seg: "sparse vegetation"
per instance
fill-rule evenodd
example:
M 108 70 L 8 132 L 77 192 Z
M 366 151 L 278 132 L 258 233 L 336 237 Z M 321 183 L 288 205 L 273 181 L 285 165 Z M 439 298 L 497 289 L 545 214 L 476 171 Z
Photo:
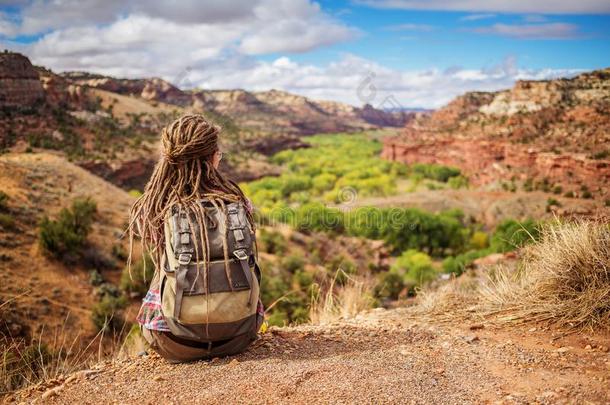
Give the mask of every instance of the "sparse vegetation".
M 123 271 L 121 276 L 120 285 L 121 290 L 122 290 L 130 296 L 137 297 L 143 297 L 147 291 L 155 273 L 155 267 L 150 255 L 146 254 L 144 257 L 136 262 L 131 269 L 126 267 Z
M 3 191 L 0 191 L 0 212 L 6 211 L 8 208 L 8 204 L 9 198 L 8 194 Z
M 458 278 L 435 290 L 429 289 L 418 297 L 422 310 L 437 314 L 449 312 L 452 317 L 466 316 L 466 308 L 476 308 L 479 316 L 493 316 L 501 311 L 503 317 L 493 318 L 501 322 L 541 322 L 555 324 L 568 329 L 577 328 L 608 329 L 610 322 L 610 304 L 607 298 L 610 286 L 610 229 L 607 224 L 584 221 L 571 223 L 553 223 L 542 226 L 539 241 L 526 246 L 522 252 L 522 258 L 515 270 L 502 266 L 488 270 L 487 281 L 481 284 L 471 279 Z
M 106 283 L 100 286 L 98 290 L 99 300 L 93 307 L 91 317 L 93 323 L 98 330 L 106 332 L 119 331 L 124 328 L 125 321 L 123 317 L 123 310 L 127 305 L 127 299 L 116 286 Z
M 63 261 L 72 261 L 80 255 L 85 245 L 97 210 L 96 203 L 89 199 L 78 199 L 73 202 L 71 208 L 64 208 L 60 211 L 57 219 L 52 220 L 47 217 L 43 218 L 39 226 L 39 243 L 44 253 L 50 256 Z

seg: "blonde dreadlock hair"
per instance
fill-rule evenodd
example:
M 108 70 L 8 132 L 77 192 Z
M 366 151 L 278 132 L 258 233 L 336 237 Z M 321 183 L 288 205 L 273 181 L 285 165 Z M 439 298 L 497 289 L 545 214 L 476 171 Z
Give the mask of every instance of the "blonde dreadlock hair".
M 201 231 L 201 238 L 204 242 L 204 251 L 207 243 L 207 234 L 205 224 L 205 210 L 200 202 L 204 198 L 211 201 L 213 205 L 224 210 L 224 201 L 245 201 L 245 196 L 237 184 L 225 178 L 213 165 L 213 157 L 219 150 L 219 139 L 220 127 L 212 124 L 200 115 L 185 115 L 165 127 L 161 134 L 162 154 L 142 195 L 131 207 L 128 231 L 130 244 L 128 266 L 131 266 L 134 236 L 141 238 L 142 254 L 149 251 L 158 273 L 165 245 L 164 222 L 168 214 L 174 207 L 193 215 Z M 206 262 L 208 252 L 196 252 L 196 261 L 202 259 Z M 254 224 L 250 213 L 248 212 L 250 225 Z

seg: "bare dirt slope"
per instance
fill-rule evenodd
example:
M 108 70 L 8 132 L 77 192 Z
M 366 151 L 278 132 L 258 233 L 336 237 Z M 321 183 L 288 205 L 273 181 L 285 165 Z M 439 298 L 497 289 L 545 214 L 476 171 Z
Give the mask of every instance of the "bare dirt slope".
M 170 365 L 154 354 L 100 365 L 93 369 L 18 394 L 19 401 L 38 402 L 43 399 L 53 403 L 340 403 L 507 403 L 540 403 L 545 404 L 578 403 L 608 403 L 610 399 L 610 355 L 607 350 L 610 340 L 607 335 L 564 335 L 531 325 L 501 329 L 489 324 L 435 324 L 413 316 L 408 309 L 378 310 L 329 325 L 271 329 L 244 354 L 229 358 L 178 365 Z
M 97 204 L 97 214 L 89 239 L 91 248 L 100 259 L 112 260 L 112 246 L 123 243 L 120 238 L 126 222 L 129 208 L 134 198 L 124 191 L 57 155 L 46 153 L 30 154 L 7 154 L 0 156 L 0 189 L 9 195 L 8 205 L 15 222 L 13 229 L 0 229 L 0 298 L 1 302 L 11 301 L 10 313 L 16 317 L 14 329 L 21 333 L 21 328 L 29 328 L 32 336 L 52 336 L 56 333 L 68 335 L 71 340 L 78 336 L 86 343 L 96 334 L 90 319 L 91 306 L 96 302 L 88 272 L 91 268 L 79 263 L 67 265 L 43 255 L 38 245 L 38 223 L 44 215 L 54 217 L 62 208 L 70 206 L 76 198 L 91 197 Z M 109 270 L 102 273 L 109 279 L 117 280 L 121 271 Z

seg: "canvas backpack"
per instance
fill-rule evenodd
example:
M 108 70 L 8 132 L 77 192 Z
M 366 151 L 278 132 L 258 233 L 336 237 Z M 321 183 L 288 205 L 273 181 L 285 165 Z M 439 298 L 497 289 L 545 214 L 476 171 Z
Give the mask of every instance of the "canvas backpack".
M 242 350 L 254 339 L 262 321 L 259 301 L 261 273 L 256 261 L 255 236 L 242 202 L 220 201 L 216 199 L 205 199 L 200 202 L 204 211 L 205 229 L 201 229 L 193 214 L 180 207 L 173 207 L 165 223 L 165 252 L 160 281 L 162 311 L 173 336 L 182 341 L 209 345 L 210 353 L 215 355 L 228 354 Z M 204 248 L 208 253 L 208 266 L 206 272 L 204 265 Z

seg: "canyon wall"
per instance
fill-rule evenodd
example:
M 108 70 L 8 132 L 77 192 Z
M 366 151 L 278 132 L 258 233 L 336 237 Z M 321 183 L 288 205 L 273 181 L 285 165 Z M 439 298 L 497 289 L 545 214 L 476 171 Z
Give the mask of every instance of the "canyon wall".
M 408 123 L 399 135 L 385 139 L 382 158 L 407 163 L 432 163 L 459 167 L 472 183 L 480 185 L 510 181 L 514 182 L 541 181 L 561 187 L 563 191 L 572 191 L 576 194 L 592 192 L 594 197 L 610 198 L 610 91 L 610 68 L 579 75 L 573 78 L 542 81 L 518 81 L 512 89 L 492 93 L 472 92 L 458 97 L 446 106 L 432 113 L 415 119 Z

